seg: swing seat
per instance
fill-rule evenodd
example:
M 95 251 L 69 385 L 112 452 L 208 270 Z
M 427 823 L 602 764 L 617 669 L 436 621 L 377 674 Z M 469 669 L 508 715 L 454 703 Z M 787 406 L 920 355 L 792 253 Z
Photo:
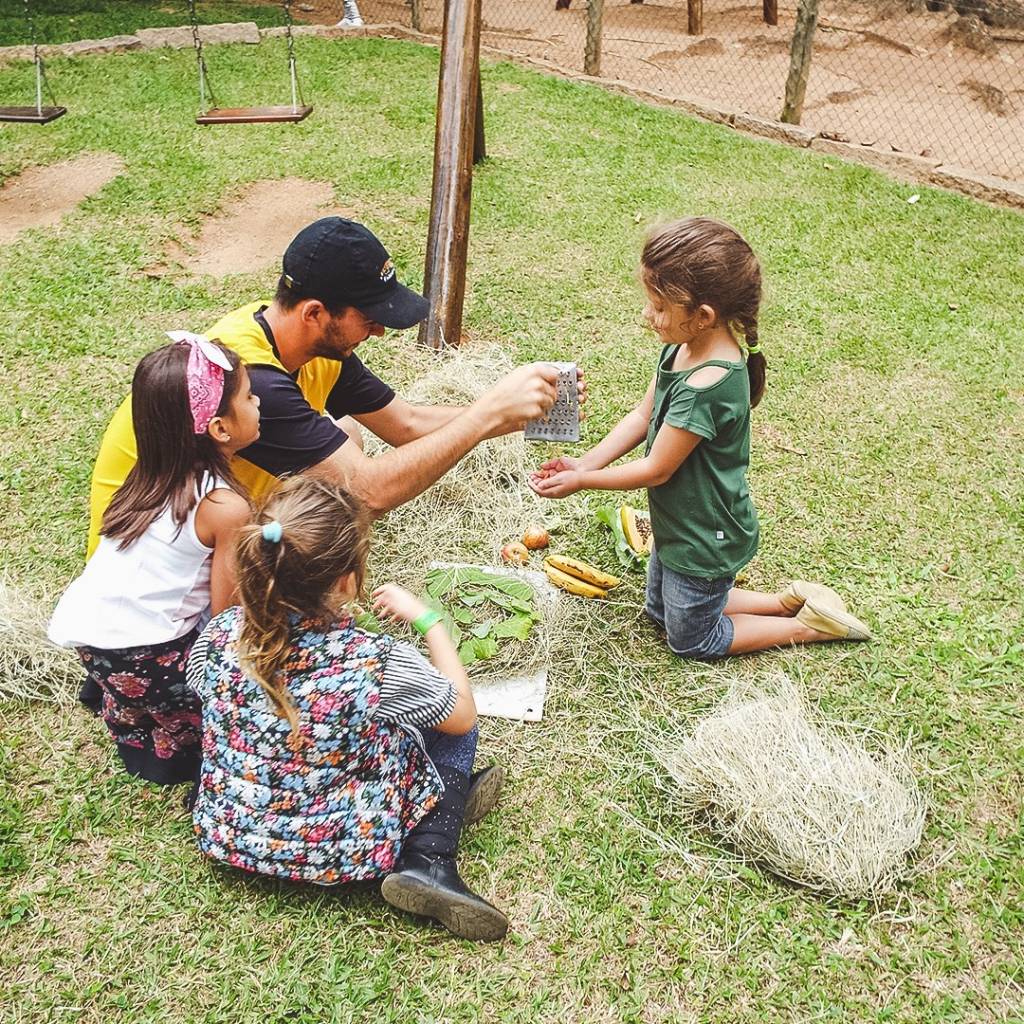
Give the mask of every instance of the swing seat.
M 295 123 L 304 120 L 313 110 L 312 105 L 295 106 L 287 105 L 271 106 L 228 108 L 214 108 L 196 116 L 196 124 L 204 125 L 258 123 Z
M 39 108 L 35 106 L 0 106 L 0 122 L 46 124 L 62 116 L 67 112 L 67 108 L 62 106 L 49 106 Z

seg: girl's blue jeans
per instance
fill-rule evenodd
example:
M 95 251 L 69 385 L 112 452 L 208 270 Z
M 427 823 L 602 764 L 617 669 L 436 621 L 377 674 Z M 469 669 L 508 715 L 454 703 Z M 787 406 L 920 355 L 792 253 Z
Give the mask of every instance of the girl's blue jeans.
M 666 632 L 669 647 L 677 656 L 702 660 L 716 660 L 727 656 L 733 640 L 734 628 L 731 620 L 723 614 L 735 578 L 704 579 L 680 574 L 662 564 L 655 549 L 649 556 L 645 613 Z

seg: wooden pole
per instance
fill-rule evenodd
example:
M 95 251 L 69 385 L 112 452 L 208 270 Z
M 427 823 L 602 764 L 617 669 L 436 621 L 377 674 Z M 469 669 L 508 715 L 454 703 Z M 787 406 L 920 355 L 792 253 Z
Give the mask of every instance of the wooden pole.
M 796 22 L 792 39 L 789 72 L 786 85 L 784 106 L 781 115 L 781 120 L 786 123 L 799 124 L 801 120 L 804 101 L 811 63 L 813 40 L 818 18 L 818 0 L 799 0 Z
M 437 106 L 432 197 L 423 290 L 430 303 L 430 311 L 419 332 L 419 342 L 436 350 L 460 344 L 470 220 L 472 169 L 479 83 L 479 45 L 481 21 L 481 0 L 448 0 L 445 9 Z
M 603 7 L 604 0 L 588 0 L 584 68 L 586 75 L 600 76 L 602 39 Z
M 411 27 L 418 32 L 422 32 L 422 0 L 411 0 L 411 9 L 410 13 L 411 19 Z
M 763 21 L 768 24 L 774 26 L 778 24 L 778 4 L 777 0 L 763 0 Z M 418 3 L 418 0 L 413 1 Z
M 482 162 L 486 157 L 486 149 L 484 115 L 484 108 L 481 79 L 478 69 L 477 80 L 477 94 L 474 133 L 473 162 L 474 166 Z
M 687 5 L 687 33 L 690 35 L 703 35 L 703 0 L 688 0 Z

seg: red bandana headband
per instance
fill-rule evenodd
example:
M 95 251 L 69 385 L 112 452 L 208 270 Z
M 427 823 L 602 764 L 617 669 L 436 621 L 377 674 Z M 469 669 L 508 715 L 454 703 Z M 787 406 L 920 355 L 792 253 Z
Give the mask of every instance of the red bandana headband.
M 204 336 L 185 331 L 168 331 L 167 336 L 176 343 L 189 346 L 190 350 L 186 371 L 186 378 L 190 409 L 193 420 L 195 434 L 199 435 L 205 433 L 220 404 L 224 389 L 224 371 L 233 369 L 225 353 Z

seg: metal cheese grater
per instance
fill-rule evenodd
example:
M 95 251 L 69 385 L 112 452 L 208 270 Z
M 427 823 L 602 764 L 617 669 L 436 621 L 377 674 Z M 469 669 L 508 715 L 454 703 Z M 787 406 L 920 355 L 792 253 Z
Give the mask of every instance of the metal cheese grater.
M 580 440 L 579 410 L 577 384 L 577 365 L 571 362 L 552 363 L 559 371 L 556 402 L 545 417 L 528 421 L 525 427 L 524 435 L 527 440 L 544 441 L 576 442 Z

